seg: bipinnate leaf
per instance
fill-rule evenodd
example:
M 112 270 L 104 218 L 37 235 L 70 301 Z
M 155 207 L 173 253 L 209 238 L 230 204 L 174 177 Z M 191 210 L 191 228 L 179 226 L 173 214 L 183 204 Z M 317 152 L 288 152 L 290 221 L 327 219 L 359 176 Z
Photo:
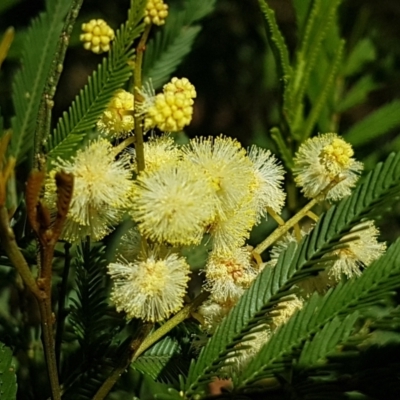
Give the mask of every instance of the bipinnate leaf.
M 63 114 L 48 141 L 47 150 L 50 159 L 72 157 L 88 135 L 94 128 L 97 121 L 116 91 L 122 87 L 132 73 L 132 68 L 128 63 L 134 56 L 133 42 L 140 34 L 144 27 L 142 22 L 145 0 L 134 1 L 132 0 L 127 22 L 117 31 L 115 40 L 108 55 L 89 79 L 87 84 L 76 97 L 68 111 Z
M 346 338 L 357 318 L 356 311 L 374 305 L 381 304 L 400 286 L 400 241 L 396 241 L 380 259 L 372 263 L 359 278 L 354 278 L 345 283 L 340 284 L 323 296 L 316 294 L 280 329 L 276 331 L 245 370 L 238 378 L 236 384 L 237 389 L 255 384 L 258 380 L 273 376 L 282 371 L 289 365 L 284 361 L 292 357 L 293 352 L 302 346 L 315 335 L 314 339 L 317 343 L 311 344 L 311 351 L 301 359 L 304 365 L 311 366 L 322 356 L 327 355 L 326 347 L 333 349 L 336 344 L 335 335 L 339 335 L 341 339 L 337 343 Z M 322 335 L 326 338 L 322 341 L 317 335 Z M 338 317 L 342 325 L 335 322 Z
M 314 0 L 292 0 L 292 3 L 295 10 L 296 19 L 297 27 L 297 34 L 299 41 L 302 38 L 304 29 L 313 1 Z
M 383 135 L 393 129 L 400 126 L 400 100 L 397 99 L 383 106 L 352 126 L 348 131 L 343 134 L 346 140 L 356 146 L 364 144 Z
M 155 381 L 173 381 L 179 374 L 183 372 L 179 367 L 184 360 L 184 356 L 182 354 L 182 350 L 178 340 L 177 340 L 168 336 L 157 343 L 144 353 L 132 364 L 132 368 L 152 377 Z
M 268 323 L 269 319 L 268 315 L 278 303 L 288 296 L 297 282 L 317 273 L 325 268 L 317 261 L 325 254 L 331 251 L 338 243 L 341 237 L 363 220 L 378 214 L 395 202 L 400 194 L 400 154 L 391 154 L 384 163 L 380 163 L 376 167 L 355 190 L 353 194 L 331 208 L 327 213 L 323 214 L 311 233 L 302 239 L 297 248 L 294 242 L 280 257 L 274 269 L 265 268 L 220 325 L 214 335 L 202 350 L 198 359 L 192 363 L 184 389 L 189 397 L 204 392 L 207 385 L 223 364 L 236 344 L 240 343 L 250 330 L 263 323 Z M 321 301 L 316 297 L 312 302 Z
M 351 108 L 364 102 L 367 98 L 369 93 L 374 90 L 378 88 L 379 85 L 374 81 L 371 75 L 364 75 L 357 81 L 354 84 L 350 89 L 345 96 L 336 107 L 336 111 L 341 113 Z
M 149 41 L 144 54 L 143 67 L 143 76 L 145 81 L 151 79 L 153 85 L 156 89 L 162 86 L 168 79 L 191 49 L 195 40 L 201 29 L 200 25 L 194 23 L 213 11 L 215 4 L 215 0 L 205 0 L 201 1 L 195 0 L 184 1 L 184 9 L 181 10 L 171 7 L 165 24 L 156 34 L 153 39 Z
M 46 11 L 40 14 L 38 18 L 34 19 L 24 38 L 24 49 L 22 53 L 21 68 L 16 74 L 14 78 L 12 100 L 14 108 L 15 116 L 12 120 L 12 131 L 11 152 L 17 160 L 17 164 L 23 161 L 28 152 L 33 146 L 38 111 L 40 102 L 46 79 L 52 63 L 51 62 L 55 54 L 58 42 L 63 26 L 63 21 L 73 0 L 46 0 Z
M 365 38 L 357 42 L 357 43 L 351 52 L 344 65 L 344 70 L 343 72 L 345 76 L 351 76 L 360 72 L 366 63 L 374 61 L 376 58 L 376 51 L 374 46 L 372 42 L 369 38 Z
M 291 124 L 295 135 L 300 128 L 296 122 L 303 106 L 303 100 L 308 88 L 310 77 L 314 69 L 317 68 L 317 64 L 323 50 L 322 44 L 330 29 L 334 29 L 333 24 L 336 17 L 338 6 L 342 0 L 335 0 L 327 2 L 322 0 L 315 0 L 306 25 L 303 39 L 296 55 L 296 61 L 293 67 L 293 73 L 284 98 L 285 102 L 284 107 L 287 114 L 288 120 Z
M 11 400 L 16 399 L 17 387 L 15 368 L 12 362 L 12 351 L 2 343 L 0 343 L 0 399 Z
M 282 78 L 285 89 L 291 77 L 292 73 L 292 69 L 290 64 L 289 53 L 285 40 L 277 24 L 274 11 L 269 7 L 268 3 L 264 0 L 259 0 L 260 7 L 265 17 L 268 26 L 269 34 L 271 42 L 271 46 L 275 54 L 275 56 L 278 61 L 278 65 L 280 69 L 280 75 Z

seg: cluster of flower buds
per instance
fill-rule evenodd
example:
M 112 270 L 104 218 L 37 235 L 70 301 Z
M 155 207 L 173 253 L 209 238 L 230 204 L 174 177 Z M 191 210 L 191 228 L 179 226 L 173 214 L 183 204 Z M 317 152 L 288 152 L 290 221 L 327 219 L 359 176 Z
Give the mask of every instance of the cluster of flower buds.
M 94 53 L 98 54 L 109 51 L 111 42 L 115 36 L 114 31 L 104 20 L 100 19 L 93 19 L 87 23 L 82 24 L 82 28 L 83 32 L 80 36 L 80 40 L 84 43 L 83 45 L 86 50 L 90 50 Z
M 144 110 L 145 114 L 145 131 L 156 127 L 162 131 L 171 132 L 176 132 L 180 131 L 192 121 L 194 98 L 196 98 L 196 91 L 194 87 L 187 78 L 179 79 L 175 77 L 163 87 L 163 92 L 158 94 L 154 97 L 148 96 L 145 102 Z
M 165 20 L 168 15 L 168 6 L 161 0 L 149 0 L 145 8 L 145 16 L 144 21 L 146 25 L 152 24 L 160 26 L 165 24 Z

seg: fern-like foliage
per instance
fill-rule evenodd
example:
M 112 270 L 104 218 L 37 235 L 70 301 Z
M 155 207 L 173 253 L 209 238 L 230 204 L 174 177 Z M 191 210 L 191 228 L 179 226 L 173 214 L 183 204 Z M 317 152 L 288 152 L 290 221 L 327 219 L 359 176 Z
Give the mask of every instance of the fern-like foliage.
M 397 241 L 379 260 L 374 262 L 363 274 L 360 278 L 353 279 L 333 289 L 324 296 L 314 295 L 304 308 L 295 314 L 282 328 L 278 330 L 264 346 L 242 374 L 236 379 L 235 386 L 238 390 L 250 387 L 261 379 L 274 376 L 292 365 L 295 352 L 302 348 L 297 367 L 313 367 L 340 343 L 344 343 L 358 317 L 358 310 L 362 310 L 376 304 L 380 304 L 386 300 L 400 284 L 400 241 Z
M 182 347 L 177 340 L 168 336 L 153 346 L 147 351 L 133 364 L 133 368 L 151 377 L 156 381 L 167 382 L 175 380 L 178 375 L 184 372 L 179 367 L 183 360 Z
M 134 54 L 133 42 L 145 28 L 142 22 L 146 0 L 132 1 L 127 22 L 117 31 L 115 40 L 109 54 L 98 67 L 98 68 L 89 79 L 86 85 L 77 96 L 68 111 L 62 115 L 48 142 L 47 150 L 50 160 L 59 157 L 65 159 L 73 155 L 87 136 L 88 132 L 92 130 L 101 114 L 107 106 L 116 90 L 122 87 L 132 73 L 132 67 L 128 64 Z
M 204 0 L 200 2 L 196 0 L 190 0 L 185 2 L 185 8 L 181 11 L 172 8 L 169 12 L 166 22 L 162 29 L 158 31 L 153 39 L 149 41 L 144 57 L 143 68 L 143 75 L 145 79 L 151 79 L 154 87 L 157 88 L 166 82 L 186 55 L 189 53 L 196 38 L 201 29 L 199 25 L 190 26 L 208 14 L 213 10 L 215 4 L 215 0 Z
M 234 346 L 242 341 L 251 329 L 262 323 L 268 323 L 268 313 L 281 301 L 291 293 L 291 288 L 299 281 L 321 270 L 318 260 L 325 254 L 333 249 L 341 237 L 364 218 L 374 215 L 395 201 L 396 196 L 400 195 L 400 155 L 391 154 L 383 164 L 378 164 L 374 171 L 370 172 L 363 183 L 354 191 L 352 195 L 332 208 L 325 214 L 321 218 L 310 235 L 304 238 L 299 246 L 294 243 L 283 253 L 274 269 L 265 269 L 256 279 L 253 284 L 223 321 L 212 338 L 202 350 L 197 361 L 192 364 L 186 384 L 184 389 L 189 396 L 204 392 L 204 388 L 228 357 Z
M 264 14 L 266 20 L 270 31 L 272 48 L 275 54 L 275 58 L 279 60 L 280 74 L 283 78 L 283 82 L 286 92 L 286 86 L 292 75 L 292 68 L 290 64 L 289 53 L 285 40 L 277 24 L 274 11 L 269 7 L 265 0 L 259 0 L 259 4 L 261 9 Z
M 72 370 L 72 374 L 68 378 L 68 390 L 65 395 L 65 399 L 89 399 L 99 387 L 112 366 L 110 350 L 111 341 L 118 328 L 118 322 L 108 315 L 107 291 L 105 282 L 106 266 L 105 248 L 101 246 L 95 246 L 90 249 L 90 244 L 86 243 L 77 249 L 77 256 L 75 260 L 76 280 L 76 298 L 71 298 L 71 310 L 68 321 L 72 328 L 75 338 L 79 344 L 79 349 L 76 354 L 72 354 L 67 363 Z
M 169 335 L 154 345 L 140 356 L 132 365 L 133 368 L 149 376 L 155 381 L 163 383 L 169 383 L 178 386 L 179 376 L 186 376 L 190 366 L 190 356 L 195 352 L 192 346 L 193 336 L 200 335 L 200 330 L 197 324 L 187 321 L 183 322 L 185 323 L 180 324 L 171 331 Z
M 388 298 L 392 291 L 400 286 L 400 240 L 390 247 L 386 254 L 376 261 L 365 271 L 361 277 L 340 285 L 322 297 L 316 295 L 278 331 L 272 337 L 263 347 L 248 367 L 237 380 L 236 387 L 238 388 L 250 385 L 260 379 L 273 376 L 283 368 L 285 356 L 291 356 L 294 350 L 298 348 L 311 338 L 316 335 L 311 343 L 320 341 L 317 335 L 324 332 L 325 340 L 324 345 L 329 346 L 329 337 L 343 330 L 334 331 L 340 327 L 333 322 L 357 310 L 377 304 Z M 315 363 L 320 355 L 318 347 L 322 344 L 316 344 L 312 352 L 307 352 L 307 356 L 303 356 L 303 363 Z M 357 315 L 351 314 L 342 322 L 343 326 L 354 324 Z M 324 331 L 324 326 L 329 328 Z
M 15 116 L 12 120 L 12 128 L 13 132 L 11 144 L 11 153 L 17 159 L 17 163 L 21 162 L 33 146 L 33 141 L 36 124 L 39 105 L 47 76 L 52 63 L 51 62 L 56 51 L 57 43 L 63 27 L 63 21 L 72 2 L 71 0 L 46 0 L 46 12 L 41 13 L 38 18 L 33 21 L 25 36 L 24 48 L 22 54 L 22 66 L 15 76 L 13 83 L 13 89 L 12 100 L 15 112 Z
M 293 76 L 289 83 L 284 98 L 285 103 L 284 107 L 287 113 L 289 122 L 293 125 L 294 134 L 299 127 L 295 124 L 296 120 L 299 116 L 298 114 L 301 110 L 302 101 L 308 88 L 311 75 L 317 64 L 322 48 L 323 41 L 332 27 L 337 10 L 341 0 L 336 0 L 328 2 L 321 0 L 315 0 L 304 30 L 304 36 L 299 49 L 297 52 L 295 65 L 293 68 Z

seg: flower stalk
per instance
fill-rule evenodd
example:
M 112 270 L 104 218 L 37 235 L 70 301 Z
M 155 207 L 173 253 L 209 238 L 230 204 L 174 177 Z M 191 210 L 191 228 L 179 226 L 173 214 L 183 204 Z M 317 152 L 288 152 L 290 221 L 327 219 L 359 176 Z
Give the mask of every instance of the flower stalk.
M 138 45 L 136 49 L 136 55 L 134 69 L 134 110 L 137 110 L 142 99 L 142 96 L 140 92 L 140 88 L 142 87 L 142 68 L 143 56 L 145 49 L 147 40 L 151 29 L 151 25 L 146 25 L 146 26 Z M 143 116 L 135 115 L 135 146 L 138 170 L 138 172 L 144 170 L 145 166 L 144 153 L 143 130 Z

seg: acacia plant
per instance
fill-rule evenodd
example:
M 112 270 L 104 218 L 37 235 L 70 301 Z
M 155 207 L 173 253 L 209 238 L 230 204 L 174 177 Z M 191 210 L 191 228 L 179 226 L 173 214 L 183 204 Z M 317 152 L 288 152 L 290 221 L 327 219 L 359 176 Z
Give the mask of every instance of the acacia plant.
M 366 173 L 352 146 L 365 144 L 400 124 L 395 99 L 340 133 L 342 113 L 363 102 L 376 85 L 363 68 L 375 59 L 373 43 L 366 35 L 350 45 L 340 35 L 339 0 L 293 0 L 297 26 L 297 46 L 289 51 L 268 1 L 259 0 L 260 13 L 265 19 L 266 37 L 275 59 L 268 58 L 271 69 L 275 65 L 280 93 L 276 124 L 265 131 L 272 149 L 243 145 L 228 133 L 189 138 L 182 132 L 191 123 L 196 107 L 197 90 L 187 77 L 175 76 L 176 68 L 190 50 L 201 29 L 201 20 L 214 11 L 216 0 L 188 0 L 168 5 L 161 0 L 131 0 L 126 21 L 115 31 L 101 18 L 83 22 L 79 39 L 85 49 L 99 55 L 100 63 L 70 106 L 57 121 L 53 117 L 54 99 L 70 40 L 83 0 L 46 0 L 46 7 L 22 36 L 24 44 L 19 67 L 13 78 L 10 114 L 0 118 L 0 236 L 1 240 L 0 399 L 151 399 L 256 398 L 283 399 L 382 398 L 381 387 L 385 386 L 385 398 L 395 398 L 400 391 L 398 362 L 400 314 L 396 292 L 400 287 L 400 242 L 383 243 L 378 226 L 400 197 L 400 154 L 391 154 Z M 15 37 L 12 27 L 3 34 L 0 46 L 0 67 Z M 268 226 L 271 231 L 255 244 L 248 239 L 255 226 Z

